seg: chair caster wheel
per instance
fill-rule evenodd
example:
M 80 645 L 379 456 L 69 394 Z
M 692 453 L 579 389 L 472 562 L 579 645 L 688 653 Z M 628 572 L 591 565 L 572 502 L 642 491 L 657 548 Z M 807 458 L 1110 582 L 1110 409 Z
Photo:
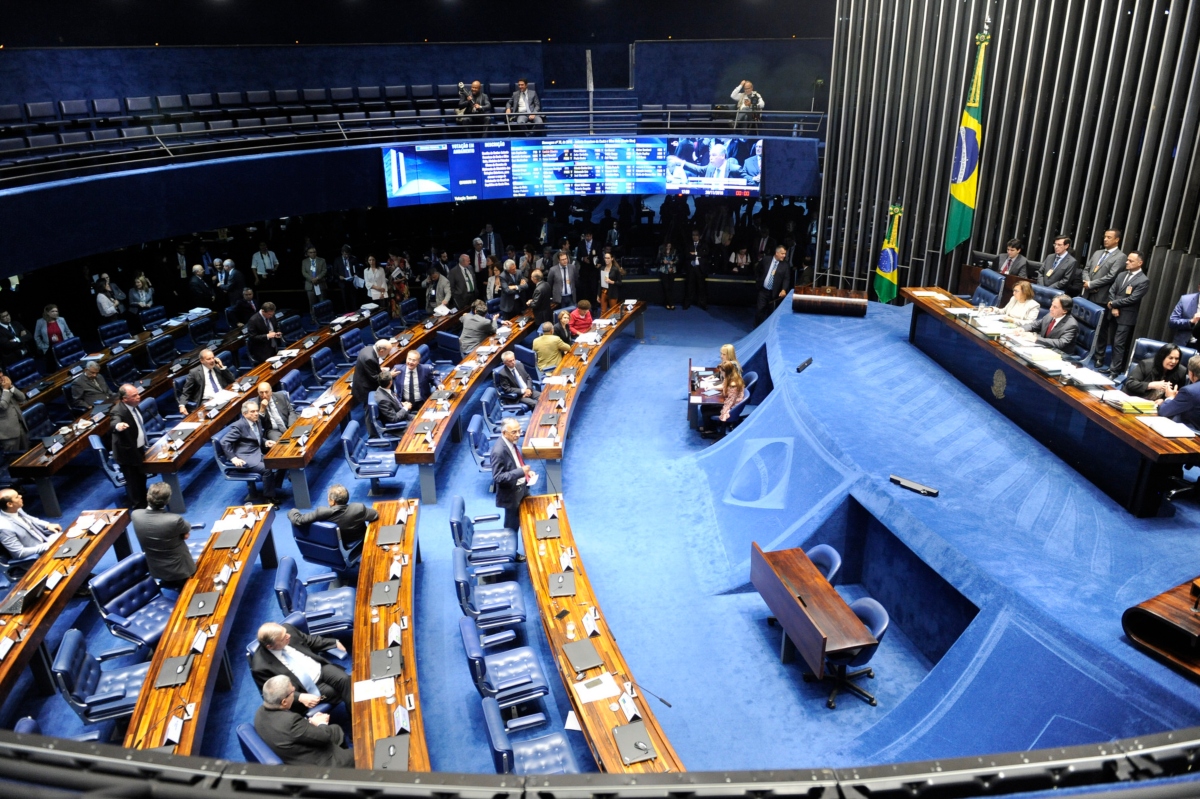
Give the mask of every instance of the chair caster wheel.
M 871 679 L 874 679 L 875 676 L 872 669 L 867 671 L 866 676 Z
M 831 709 L 835 709 L 836 707 L 836 701 L 832 700 L 828 700 L 827 703 L 827 708 Z
M 877 701 L 876 699 L 872 699 L 868 701 L 871 706 L 877 706 Z

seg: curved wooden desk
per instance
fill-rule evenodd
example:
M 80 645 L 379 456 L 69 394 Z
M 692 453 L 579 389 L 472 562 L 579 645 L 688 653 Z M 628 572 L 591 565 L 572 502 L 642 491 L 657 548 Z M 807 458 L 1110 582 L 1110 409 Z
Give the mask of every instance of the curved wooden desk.
M 1138 647 L 1176 668 L 1194 681 L 1200 681 L 1200 586 L 1200 577 L 1182 584 L 1125 611 L 1122 616 L 1122 626 L 1125 632 Z
M 600 609 L 572 535 L 565 508 L 558 509 L 560 537 L 538 541 L 535 532 L 535 522 L 550 518 L 547 508 L 554 501 L 563 502 L 561 495 L 527 496 L 521 507 L 521 526 L 531 583 L 534 589 L 543 626 L 568 697 L 600 770 L 610 773 L 660 773 L 685 771 L 684 767 L 661 728 L 645 696 L 635 688 L 633 700 L 650 735 L 657 754 L 656 758 L 628 765 L 623 764 L 612 733 L 614 727 L 628 723 L 624 711 L 610 709 L 615 698 L 581 704 L 573 686 L 578 682 L 562 647 L 571 643 L 566 631 L 568 622 L 575 624 L 575 642 L 586 638 L 582 616 L 591 608 L 600 614 Z M 618 686 L 635 680 L 617 645 L 614 633 L 609 629 L 602 613 L 597 621 L 599 634 L 590 638 L 604 663 L 603 670 L 612 675 Z M 550 575 L 561 571 L 560 555 L 570 547 L 574 551 L 573 566 L 576 590 L 575 597 L 553 598 L 549 596 L 548 583 Z M 561 610 L 568 611 L 567 615 L 557 618 Z M 546 546 L 544 555 L 539 548 L 543 542 Z M 595 671 L 588 673 L 589 678 L 596 678 Z
M 415 567 L 421 556 L 417 534 L 419 500 L 413 499 L 373 503 L 381 518 L 369 525 L 364 540 L 356 598 L 352 680 L 370 680 L 370 653 L 389 646 L 388 632 L 393 622 L 408 627 L 401 632 L 402 672 L 395 689 L 395 701 L 391 704 L 383 697 L 354 702 L 352 712 L 356 768 L 375 769 L 375 741 L 395 735 L 394 714 L 397 708 L 409 706 L 408 771 L 430 771 L 430 763 L 420 703 L 415 648 L 415 610 L 414 605 Z M 407 558 L 407 565 L 401 566 L 399 602 L 396 606 L 380 609 L 377 622 L 372 621 L 371 594 L 374 583 L 388 580 L 395 558 Z M 384 548 L 375 543 L 380 528 L 398 523 L 401 508 L 408 509 L 402 543 Z

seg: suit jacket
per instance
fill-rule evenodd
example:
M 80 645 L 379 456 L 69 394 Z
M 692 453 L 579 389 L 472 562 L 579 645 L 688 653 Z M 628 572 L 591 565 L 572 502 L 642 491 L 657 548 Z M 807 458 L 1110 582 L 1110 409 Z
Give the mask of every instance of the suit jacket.
M 760 252 L 763 257 L 768 256 L 773 256 L 776 246 L 774 238 L 767 236 L 756 235 L 751 238 L 749 253 L 752 258 L 760 258 Z M 690 242 L 687 247 L 690 249 Z
M 565 327 L 559 322 L 555 322 L 553 326 L 553 333 L 559 337 L 564 342 L 569 345 L 573 344 L 575 337 L 569 326 Z
M 76 376 L 71 385 L 71 401 L 74 407 L 79 410 L 92 410 L 95 403 L 111 401 L 115 398 L 115 393 L 110 390 L 104 377 L 98 374 L 95 381 L 90 380 L 85 373 Z
M 502 364 L 495 369 L 493 373 L 498 390 L 505 399 L 514 400 L 521 396 L 521 391 L 516 380 L 507 367 Z M 517 361 L 514 365 L 515 369 L 526 388 L 534 388 L 532 381 L 521 362 Z
M 48 333 L 46 320 L 43 318 L 39 318 L 35 326 L 34 340 L 40 351 L 44 353 L 48 352 L 51 346 Z M 61 317 L 57 320 L 60 330 L 60 332 L 64 340 L 74 336 L 64 319 Z
M 1200 293 L 1183 294 L 1169 317 L 1169 326 L 1173 333 L 1173 342 L 1178 346 L 1186 346 L 1193 336 L 1193 326 L 1191 321 L 1200 306 Z
M 780 291 L 792 288 L 791 277 L 791 263 L 785 259 L 776 269 L 771 289 L 765 289 L 765 282 L 774 260 L 774 253 L 760 261 L 756 270 L 756 283 L 759 290 L 769 291 L 773 296 L 777 296 Z
M 464 116 L 471 115 L 482 115 L 491 114 L 493 107 L 490 98 L 486 93 L 481 90 L 477 96 L 471 95 L 468 91 L 465 97 L 460 96 L 458 106 Z M 478 110 L 473 106 L 479 105 Z
M 379 384 L 379 378 L 382 368 L 374 348 L 370 346 L 365 346 L 358 352 L 352 378 L 352 395 L 356 403 L 365 404 L 369 393 L 377 388 Z
M 236 269 L 229 270 L 225 276 L 224 291 L 231 307 L 240 302 L 246 285 L 244 276 L 240 271 Z
M 472 312 L 462 316 L 462 331 L 459 338 L 459 344 L 461 353 L 464 357 L 475 349 L 487 338 L 496 333 L 496 326 L 490 318 Z
M 138 431 L 132 408 L 124 402 L 118 402 L 114 407 L 111 415 L 112 427 L 112 448 L 114 460 L 119 464 L 136 464 L 140 467 L 145 455 L 145 447 L 137 447 Z M 123 431 L 116 430 L 116 425 L 122 422 L 129 426 Z M 146 445 L 150 443 L 150 434 L 146 433 Z
M 1170 418 L 1193 427 L 1200 427 L 1200 383 L 1190 383 L 1179 390 L 1175 398 L 1163 402 L 1158 408 L 1158 415 Z
M 270 403 L 276 409 L 284 424 L 283 428 L 277 428 L 260 401 L 260 420 L 266 430 L 279 433 L 281 435 L 293 424 L 297 421 L 299 415 L 291 403 L 289 394 L 285 391 L 272 391 Z
M 493 478 L 496 488 L 496 507 L 517 510 L 528 491 L 526 484 L 517 482 L 525 479 L 524 471 L 509 450 L 506 440 L 502 436 L 497 438 L 493 444 L 490 456 Z M 519 439 L 514 448 L 520 447 Z
M 450 280 L 444 276 L 438 279 L 436 287 L 431 290 L 428 279 L 421 282 L 426 294 L 426 311 L 431 314 L 438 306 L 443 305 L 450 306 L 452 303 L 452 288 Z
M 182 516 L 165 510 L 137 509 L 132 512 L 132 520 L 136 536 L 146 557 L 149 574 L 156 579 L 167 581 L 185 580 L 195 574 L 196 564 L 185 540 L 190 532 L 190 525 Z
M 533 310 L 535 327 L 540 328 L 541 324 L 551 320 L 551 313 L 552 289 L 549 283 L 543 279 L 533 290 L 529 307 Z
M 258 303 L 255 301 L 248 301 L 239 298 L 233 306 L 233 317 L 239 323 L 244 325 L 258 312 Z
M 14 319 L 11 323 L 11 329 L 0 324 L 0 355 L 8 362 L 16 361 L 26 357 L 32 353 L 34 345 L 33 338 L 27 329 Z
M 538 114 L 541 110 L 540 99 L 535 89 L 527 88 L 526 92 L 527 114 Z M 521 92 L 518 90 L 513 92 L 511 97 L 506 104 L 506 111 L 513 114 L 518 112 L 519 104 L 519 100 Z M 540 116 L 535 120 L 535 124 L 541 124 L 543 120 Z
M 467 287 L 467 278 L 461 265 L 456 265 L 449 276 L 449 289 L 455 308 L 462 310 L 466 310 L 474 299 L 479 288 L 473 272 L 470 277 L 473 283 L 473 290 L 469 291 Z M 439 279 L 439 289 L 441 283 L 447 282 Z
M 279 332 L 279 328 L 274 319 L 269 320 L 264 317 L 260 311 L 251 316 L 246 323 L 246 330 L 248 334 L 247 348 L 253 364 L 260 364 L 277 353 L 283 346 L 283 338 L 268 338 L 267 333 L 272 332 Z
M 1120 315 L 1115 318 L 1117 326 L 1134 326 L 1137 321 L 1140 304 L 1149 286 L 1149 280 L 1144 270 L 1140 269 L 1135 272 L 1125 271 L 1116 277 L 1110 288 L 1108 301 L 1114 309 L 1120 308 Z
M 305 689 L 297 677 L 271 652 L 260 646 L 254 653 L 251 659 L 251 670 L 252 676 L 260 692 L 266 681 L 278 675 L 285 675 L 289 677 L 297 693 L 304 693 Z M 282 625 L 289 634 L 291 639 L 289 645 L 298 652 L 315 660 L 323 666 L 331 664 L 320 653 L 335 648 L 338 642 L 335 638 L 310 635 L 287 623 Z M 319 685 L 323 698 L 340 701 L 340 696 L 331 690 L 327 694 L 324 687 Z M 298 702 L 293 702 L 293 710 L 302 715 L 308 711 Z
M 37 537 L 15 520 L 11 514 L 0 512 L 0 542 L 9 553 L 12 559 L 19 560 L 33 557 L 47 550 L 50 544 L 44 539 L 54 534 L 45 522 L 30 515 L 22 510 L 17 515 L 36 530 L 43 538 Z
M 213 289 L 210 284 L 206 282 L 202 276 L 192 274 L 188 282 L 188 292 L 190 304 L 194 307 L 211 307 L 215 300 L 215 294 Z
M 742 175 L 749 181 L 757 183 L 761 180 L 761 158 L 755 154 L 746 159 L 742 166 Z
M 315 286 L 320 286 L 324 295 L 326 284 L 327 267 L 325 259 L 318 257 L 312 260 L 306 257 L 302 260 L 301 267 L 304 283 L 305 291 L 313 291 Z M 315 275 L 312 268 L 313 261 L 315 261 Z
M 483 242 L 484 251 L 489 255 L 494 256 L 499 264 L 503 264 L 504 256 L 506 252 L 503 240 L 499 233 L 493 230 L 491 236 L 491 240 L 489 243 L 489 235 L 485 232 L 480 232 L 479 237 Z
M 1149 383 L 1164 380 L 1182 388 L 1188 384 L 1186 366 L 1180 362 L 1173 371 L 1156 374 L 1154 367 L 1153 356 L 1134 363 L 1126 380 L 1120 389 L 1129 395 L 1151 399 L 1161 399 L 1166 396 L 1160 389 L 1149 389 Z
M 1019 254 L 1013 260 L 1009 270 L 1008 274 L 1023 278 L 1028 278 L 1028 261 L 1024 255 Z M 1004 274 L 1002 270 L 1005 264 L 1008 260 L 1008 256 L 1006 252 L 1000 254 L 995 257 L 994 271 Z
M 680 251 L 680 259 L 685 272 L 696 268 L 701 274 L 708 275 L 709 263 L 709 246 L 703 239 L 697 243 L 693 243 L 690 239 Z M 698 265 L 693 265 L 693 260 L 699 260 Z M 772 258 L 775 250 L 772 248 L 770 254 Z
M 1047 331 L 1053 318 L 1048 312 L 1041 320 L 1024 324 L 1023 329 L 1037 333 L 1036 343 L 1066 352 L 1070 352 L 1074 341 L 1078 334 L 1078 324 L 1074 317 L 1067 315 L 1058 320 L 1053 329 L 1047 337 Z
M 288 517 L 294 525 L 307 526 L 316 521 L 327 521 L 335 523 L 338 527 L 343 544 L 348 547 L 362 542 L 365 536 L 367 524 L 380 518 L 378 512 L 373 508 L 357 502 L 352 502 L 345 505 L 318 507 L 310 512 L 302 514 L 298 509 L 289 510 Z
M 574 263 L 568 263 L 567 270 L 565 277 L 561 264 L 555 264 L 549 271 L 547 278 L 551 288 L 551 299 L 554 304 L 561 305 L 566 283 L 564 278 L 569 278 L 572 298 L 579 296 L 578 280 L 579 274 L 578 265 Z
M 423 403 L 436 388 L 436 382 L 433 367 L 428 364 L 419 364 L 416 369 L 416 382 L 419 395 L 418 401 Z M 396 372 L 393 383 L 393 391 L 403 402 L 409 379 L 409 369 L 406 364 Z
M 404 409 L 398 396 L 391 390 L 386 390 L 381 387 L 375 391 L 376 401 L 380 420 L 385 424 L 390 424 L 408 420 L 411 414 Z
M 336 282 L 348 283 L 352 286 L 354 277 L 363 277 L 363 270 L 361 264 L 352 254 L 348 256 L 350 275 L 347 279 L 345 272 L 345 264 L 341 255 L 332 262 L 332 272 L 329 273 Z
M 1125 268 L 1126 260 L 1126 254 L 1118 249 L 1111 254 L 1106 250 L 1097 250 L 1089 257 L 1082 275 L 1082 281 L 1088 282 L 1090 286 L 1081 293 L 1084 299 L 1097 304 L 1104 305 L 1107 300 L 1110 287 L 1113 282 Z
M 1078 265 L 1073 256 L 1068 253 L 1064 255 L 1057 268 L 1053 268 L 1057 255 L 1052 252 L 1044 259 L 1038 272 L 1038 284 L 1044 286 L 1064 291 L 1068 291 L 1077 278 L 1078 270 Z
M 342 746 L 345 740 L 345 733 L 338 724 L 313 725 L 302 715 L 289 710 L 273 709 L 260 705 L 255 714 L 254 728 L 263 741 L 288 765 L 308 765 L 353 768 L 354 756 L 352 751 Z M 293 699 L 293 707 L 299 703 Z
M 263 456 L 267 450 L 266 443 L 266 432 L 260 420 L 257 424 L 259 436 L 255 436 L 250 423 L 245 417 L 240 417 L 222 434 L 221 441 L 230 459 L 238 458 L 245 462 L 245 468 L 255 470 L 263 466 Z
M 182 392 L 178 398 L 179 404 L 200 404 L 205 391 L 207 378 L 205 373 L 205 369 L 202 365 L 198 365 L 189 371 Z M 234 376 L 228 368 L 212 370 L 220 389 L 224 389 L 234 382 Z
M 500 274 L 500 310 L 503 314 L 511 315 L 524 305 L 525 294 L 527 287 L 520 286 L 521 276 L 515 272 L 510 275 L 506 270 Z

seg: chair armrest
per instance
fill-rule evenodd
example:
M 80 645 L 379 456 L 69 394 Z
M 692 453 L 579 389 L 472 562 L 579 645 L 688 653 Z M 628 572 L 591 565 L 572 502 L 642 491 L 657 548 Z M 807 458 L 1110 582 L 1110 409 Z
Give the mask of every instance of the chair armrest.
M 518 677 L 499 684 L 495 687 L 498 692 L 504 692 L 531 683 L 531 678 L 527 675 Z
M 499 520 L 502 517 L 498 514 L 489 514 L 487 515 L 478 516 L 473 518 L 473 523 L 476 524 L 483 522 Z
M 494 542 L 488 543 L 489 542 L 484 542 L 470 548 L 468 551 L 472 553 L 477 552 L 484 552 L 494 550 L 498 548 L 498 544 Z
M 95 694 L 85 698 L 84 703 L 88 705 L 98 704 L 123 699 L 126 695 L 124 691 L 111 691 L 101 694 Z
M 325 610 L 311 611 L 305 611 L 306 617 L 310 620 L 317 620 L 331 617 L 335 615 L 335 610 L 331 609 L 323 609 Z
M 510 642 L 516 640 L 516 632 L 512 629 L 489 635 L 480 635 L 480 643 L 482 647 L 487 648 L 497 645 Z
M 129 620 L 125 617 L 114 612 L 110 612 L 106 613 L 102 611 L 102 614 L 105 621 L 116 625 L 122 627 L 128 626 Z
M 318 574 L 301 582 L 306 586 L 323 583 L 330 583 L 335 581 L 338 579 L 338 575 L 333 572 L 327 572 L 326 573 Z
M 396 439 L 380 438 L 368 438 L 366 441 L 366 446 L 368 447 L 385 448 L 391 450 L 396 446 Z
M 505 723 L 506 732 L 513 732 L 538 726 L 547 723 L 547 718 L 544 713 L 538 712 L 532 714 L 507 720 Z
M 504 570 L 503 566 L 496 564 L 489 564 L 476 567 L 472 570 L 472 576 L 478 578 L 492 576 L 502 573 Z
M 79 742 L 101 742 L 101 731 L 91 731 L 77 736 L 73 736 L 71 740 Z
M 95 655 L 101 662 L 110 659 L 135 654 L 139 651 L 140 647 L 138 645 L 130 643 Z

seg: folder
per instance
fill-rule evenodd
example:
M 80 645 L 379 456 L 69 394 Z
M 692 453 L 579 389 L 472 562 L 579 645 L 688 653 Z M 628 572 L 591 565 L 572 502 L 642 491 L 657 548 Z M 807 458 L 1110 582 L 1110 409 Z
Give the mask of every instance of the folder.
M 69 541 L 58 548 L 53 555 L 53 559 L 63 559 L 73 557 L 83 550 L 87 542 L 87 538 L 80 538 Z
M 376 538 L 376 542 L 379 546 L 398 544 L 402 543 L 404 537 L 405 525 L 388 525 L 380 528 Z
M 371 606 L 385 606 L 397 604 L 399 598 L 400 580 L 378 581 L 373 585 L 370 603 Z
M 226 530 L 219 534 L 213 545 L 213 550 L 226 549 L 230 549 L 237 547 L 244 535 L 246 527 L 233 530 Z
M 298 427 L 293 430 L 291 437 L 293 440 L 297 440 L 302 437 L 308 435 L 312 432 L 313 425 L 309 424 L 305 424 Z
M 432 421 L 421 421 L 413 428 L 412 428 L 415 434 L 430 434 L 433 432 L 436 422 Z
M 575 574 L 572 572 L 562 572 L 558 573 L 552 573 L 549 577 L 549 594 L 551 597 L 574 596 L 576 592 L 575 583 Z
M 193 654 L 183 656 L 168 658 L 164 661 L 155 683 L 155 688 L 163 688 L 184 684 L 188 679 L 193 659 Z
M 386 770 L 407 771 L 408 762 L 409 734 L 403 734 L 387 738 L 380 739 L 375 742 L 374 756 L 374 768 Z
M 604 663 L 590 638 L 585 639 L 563 645 L 563 650 L 567 657 L 573 670 L 577 672 L 584 672 L 590 669 L 602 667 Z
M 188 607 L 186 614 L 186 618 L 193 618 L 211 615 L 215 610 L 219 596 L 218 592 L 207 592 L 194 595 Z
M 639 720 L 628 724 L 618 726 L 613 728 L 613 734 L 620 755 L 624 764 L 629 765 L 657 757 L 656 751 L 643 721 Z
M 402 673 L 403 665 L 403 657 L 401 648 L 396 646 L 385 649 L 377 650 L 370 652 L 370 672 L 372 680 L 397 677 Z
M 558 518 L 553 519 L 539 520 L 535 521 L 535 534 L 538 539 L 543 539 L 556 538 L 560 537 L 560 532 Z

